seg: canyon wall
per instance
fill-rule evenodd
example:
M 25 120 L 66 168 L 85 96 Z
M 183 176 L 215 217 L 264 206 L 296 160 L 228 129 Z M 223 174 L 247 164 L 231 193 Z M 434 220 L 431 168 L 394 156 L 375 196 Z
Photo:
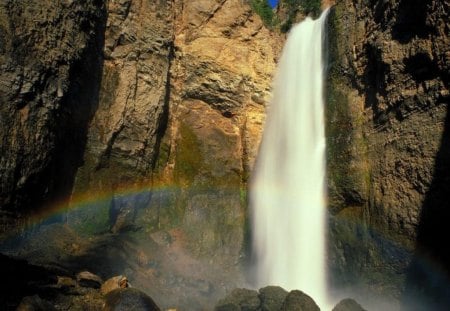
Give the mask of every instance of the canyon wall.
M 183 240 L 183 247 L 192 257 L 208 260 L 209 264 L 236 268 L 245 256 L 247 227 L 246 218 L 246 186 L 259 144 L 272 77 L 285 36 L 268 30 L 246 2 L 241 0 L 159 1 L 116 0 L 4 1 L 0 5 L 0 223 L 2 232 L 10 230 L 25 213 L 48 206 L 63 208 L 85 206 L 65 215 L 65 222 L 82 234 L 143 230 L 146 239 Z M 445 304 L 450 257 L 447 236 L 450 149 L 448 115 L 450 58 L 448 32 L 448 2 L 435 0 L 409 1 L 339 0 L 332 10 L 329 19 L 329 65 L 327 119 L 330 225 L 330 265 L 333 285 L 391 297 L 395 300 L 424 294 Z
M 242 267 L 248 230 L 246 220 L 246 183 L 257 152 L 276 62 L 284 40 L 283 36 L 268 30 L 246 2 L 241 0 L 167 1 L 114 0 L 106 1 L 68 1 L 6 1 L 0 6 L 1 97 L 1 190 L 2 234 L 24 225 L 17 222 L 18 216 L 31 223 L 61 221 L 71 229 L 56 229 L 55 240 L 63 239 L 68 230 L 73 230 L 89 241 L 98 234 L 130 234 L 138 246 L 130 248 L 129 241 L 112 259 L 107 251 L 99 269 L 110 260 L 112 264 L 105 271 L 115 270 L 118 262 L 125 262 L 130 267 L 127 273 L 134 283 L 157 297 L 162 304 L 199 305 L 191 302 L 196 295 L 210 303 L 222 296 L 226 287 L 243 281 Z M 155 252 L 161 252 L 160 257 L 180 258 L 168 272 L 153 267 Z M 49 250 L 39 258 L 27 258 L 40 262 L 53 256 L 49 242 L 45 248 L 32 241 L 19 253 L 26 257 L 35 247 Z M 49 215 L 56 212 L 63 215 L 49 221 Z M 176 267 L 188 263 L 196 267 L 191 269 Z M 183 293 L 174 299 L 169 291 Z M 70 246 L 65 252 L 69 255 L 76 254 Z M 37 217 L 27 218 L 36 211 L 42 212 Z M 34 230 L 39 235 L 39 225 Z
M 109 193 L 109 199 L 93 206 L 95 211 L 86 209 L 69 215 L 69 223 L 82 228 L 86 222 L 96 222 L 95 231 L 108 229 L 117 232 L 134 227 L 144 228 L 149 232 L 179 229 L 186 235 L 188 247 L 194 254 L 234 262 L 243 252 L 245 212 L 246 180 L 257 150 L 266 103 L 269 97 L 271 80 L 282 39 L 267 30 L 249 6 L 237 0 L 219 1 L 174 2 L 160 1 L 152 4 L 129 0 L 125 1 L 110 1 L 105 43 L 105 59 L 98 108 L 89 127 L 83 165 L 78 169 L 73 196 L 85 193 Z
M 329 189 L 330 208 L 333 215 L 330 220 L 332 271 L 339 276 L 335 280 L 341 286 L 358 284 L 381 292 L 385 295 L 399 297 L 409 292 L 434 296 L 444 304 L 445 290 L 448 286 L 449 258 L 446 223 L 449 207 L 446 195 L 449 189 L 448 115 L 450 62 L 448 16 L 449 4 L 441 1 L 344 1 L 338 1 L 330 16 L 330 31 L 329 35 L 330 63 L 327 118 Z

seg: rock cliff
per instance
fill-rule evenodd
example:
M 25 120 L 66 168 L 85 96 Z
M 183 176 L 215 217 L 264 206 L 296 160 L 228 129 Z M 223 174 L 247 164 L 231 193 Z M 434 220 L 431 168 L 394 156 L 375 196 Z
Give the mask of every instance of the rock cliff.
M 1 158 L 1 203 L 5 216 L 3 232 L 15 213 L 49 208 L 54 211 L 68 210 L 62 219 L 72 229 L 56 229 L 58 238 L 64 239 L 64 230 L 73 230 L 84 237 L 110 232 L 132 238 L 134 242 L 124 241 L 112 256 L 110 250 L 103 257 L 112 267 L 97 263 L 93 269 L 114 269 L 119 263 L 129 267 L 132 281 L 157 297 L 164 307 L 174 304 L 203 308 L 215 297 L 221 297 L 227 287 L 243 281 L 240 266 L 245 246 L 246 224 L 246 182 L 257 151 L 275 65 L 284 37 L 268 30 L 246 2 L 240 0 L 164 1 L 113 0 L 107 1 L 7 1 L 0 6 L 2 69 L 0 79 L 2 153 Z M 42 246 L 41 241 L 47 238 L 46 229 L 37 229 L 16 253 L 37 263 L 55 260 L 53 245 Z M 67 265 L 67 258 L 80 255 L 76 246 L 68 249 L 62 265 Z M 201 291 L 200 302 L 190 299 Z M 100 254 L 93 251 L 92 263 Z M 43 255 L 37 260 L 34 250 Z M 171 293 L 180 293 L 176 299 Z
M 347 285 L 359 279 L 367 286 L 398 297 L 404 288 L 415 282 L 426 288 L 431 284 L 429 273 L 437 266 L 448 276 L 448 245 L 443 237 L 448 234 L 444 220 L 448 215 L 448 201 L 445 194 L 448 189 L 448 117 L 450 60 L 449 55 L 448 3 L 436 1 L 349 1 L 338 1 L 330 17 L 330 68 L 327 117 L 330 207 L 335 216 L 331 220 L 332 247 L 335 265 L 334 270 Z M 433 295 L 445 297 L 435 288 Z M 449 288 L 444 280 L 440 287 Z M 418 269 L 416 261 L 424 265 Z
M 265 28 L 256 14 L 243 1 L 159 2 L 149 4 L 131 0 L 127 1 L 110 1 L 105 43 L 105 59 L 98 108 L 89 127 L 83 164 L 78 171 L 75 183 L 75 194 L 87 192 L 111 193 L 111 200 L 102 208 L 111 210 L 111 205 L 115 205 L 114 218 L 110 224 L 115 232 L 136 221 L 150 231 L 183 227 L 196 254 L 220 256 L 221 252 L 230 253 L 230 258 L 237 258 L 242 250 L 245 207 L 245 182 L 256 153 L 264 114 L 264 105 L 269 97 L 271 80 L 282 39 Z M 98 205 L 96 212 L 82 211 L 71 221 L 76 225 L 87 220 L 94 221 L 100 220 Z M 120 196 L 121 191 L 139 188 L 148 188 L 145 194 Z
M 232 281 L 243 277 L 239 270 L 246 241 L 246 183 L 258 148 L 271 81 L 284 36 L 268 30 L 243 0 L 154 1 L 120 0 L 6 1 L 0 3 L 0 231 L 4 232 L 15 226 L 21 214 L 48 206 L 75 209 L 65 215 L 65 222 L 79 234 L 87 236 L 112 231 L 107 241 L 116 240 L 112 261 L 127 265 L 138 283 L 149 279 L 164 308 L 173 302 L 202 308 L 212 302 L 190 302 L 188 287 L 204 296 L 220 297 Z M 447 225 L 450 157 L 448 116 L 450 57 L 448 33 L 448 2 L 436 0 L 338 0 L 330 15 L 327 124 L 330 219 L 330 261 L 333 284 L 337 287 L 357 287 L 364 293 L 373 292 L 399 300 L 403 297 L 424 295 L 432 298 L 430 303 L 446 303 L 450 256 Z M 224 280 L 214 279 L 214 287 L 208 280 L 213 267 L 223 267 Z M 175 263 L 178 271 L 164 271 L 166 262 Z M 116 238 L 118 233 L 130 233 L 134 241 Z M 168 292 L 167 283 L 178 295 L 175 301 Z M 43 230 L 39 247 L 49 238 Z M 149 242 L 144 251 L 134 243 Z M 282 19 L 287 13 L 281 4 L 279 13 Z M 106 251 L 103 241 L 98 248 Z

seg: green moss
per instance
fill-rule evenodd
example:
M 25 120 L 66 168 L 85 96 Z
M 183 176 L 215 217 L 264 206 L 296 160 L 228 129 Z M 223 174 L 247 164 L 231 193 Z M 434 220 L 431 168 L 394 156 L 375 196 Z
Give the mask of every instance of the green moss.
M 284 33 L 288 32 L 291 28 L 299 12 L 300 12 L 304 15 L 311 15 L 314 17 L 318 17 L 321 12 L 321 0 L 283 0 L 285 7 L 286 5 L 287 16 L 286 20 L 281 23 L 280 30 L 283 34 Z
M 95 235 L 107 232 L 110 228 L 109 209 L 110 211 L 110 200 L 102 202 L 83 206 L 78 210 L 70 212 L 68 215 L 68 218 L 72 218 L 71 227 L 79 234 L 86 237 Z
M 368 168 L 366 156 L 367 143 L 362 134 L 364 120 L 357 107 L 351 107 L 350 97 L 352 93 L 351 82 L 343 72 L 349 70 L 348 66 L 343 65 L 343 61 L 346 56 L 347 43 L 342 43 L 343 29 L 341 23 L 342 15 L 338 8 L 334 8 L 329 17 L 328 45 L 329 49 L 329 69 L 327 81 L 327 104 L 325 113 L 326 117 L 327 153 L 327 165 L 329 180 L 330 209 L 337 211 L 350 205 L 362 205 L 367 198 L 367 191 L 370 180 L 370 172 Z
M 251 0 L 250 4 L 251 4 L 252 9 L 260 16 L 263 22 L 267 27 L 272 28 L 276 23 L 276 17 L 274 14 L 272 9 L 269 4 L 267 0 Z
M 158 156 L 156 160 L 155 171 L 157 173 L 161 172 L 164 168 L 167 163 L 168 163 L 170 156 L 170 145 L 163 139 L 160 145 L 160 147 L 158 152 Z
M 203 161 L 203 155 L 200 148 L 200 143 L 197 137 L 191 128 L 181 121 L 179 129 L 180 138 L 177 144 L 175 159 L 175 181 L 181 185 L 193 184 L 196 176 L 202 167 Z

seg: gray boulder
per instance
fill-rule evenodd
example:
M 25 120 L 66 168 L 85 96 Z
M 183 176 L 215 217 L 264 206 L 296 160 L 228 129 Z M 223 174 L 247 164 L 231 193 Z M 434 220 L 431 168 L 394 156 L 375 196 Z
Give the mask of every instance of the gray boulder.
M 260 310 L 261 301 L 260 300 L 257 291 L 253 290 L 239 288 L 233 290 L 230 294 L 223 299 L 218 302 L 214 310 L 217 311 L 256 311 Z
M 307 295 L 301 291 L 297 290 L 292 290 L 286 297 L 280 310 L 283 311 L 320 311 L 320 309 L 311 297 Z
M 134 288 L 120 288 L 112 291 L 107 294 L 105 298 L 106 301 L 104 306 L 103 311 L 160 311 L 160 309 L 153 300 L 149 296 L 142 292 Z
M 281 308 L 285 299 L 288 294 L 288 292 L 282 288 L 278 286 L 267 286 L 259 290 L 259 297 L 261 301 L 261 311 L 279 311 Z
M 365 309 L 354 300 L 349 298 L 341 300 L 335 307 L 334 307 L 332 311 L 366 311 Z

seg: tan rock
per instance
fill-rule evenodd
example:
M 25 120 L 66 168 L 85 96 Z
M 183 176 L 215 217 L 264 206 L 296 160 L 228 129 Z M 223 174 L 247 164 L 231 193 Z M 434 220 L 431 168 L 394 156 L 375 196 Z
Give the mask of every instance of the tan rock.
M 114 290 L 120 288 L 124 288 L 128 287 L 128 281 L 126 277 L 122 275 L 120 275 L 111 278 L 105 281 L 102 285 L 100 291 L 103 295 L 105 295 Z
M 57 282 L 56 286 L 62 288 L 75 287 L 76 285 L 76 281 L 73 279 L 69 277 L 61 276 L 57 276 Z

